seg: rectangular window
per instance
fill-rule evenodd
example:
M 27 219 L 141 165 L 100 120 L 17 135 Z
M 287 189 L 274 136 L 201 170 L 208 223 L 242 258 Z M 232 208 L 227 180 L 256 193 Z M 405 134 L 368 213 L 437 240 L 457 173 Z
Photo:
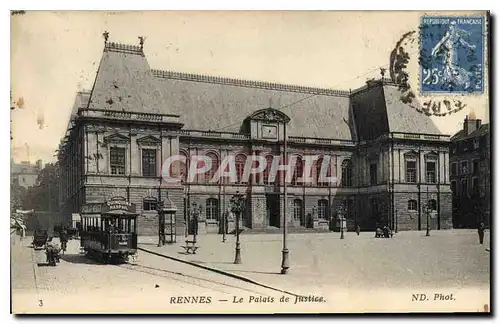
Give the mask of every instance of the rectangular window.
M 460 163 L 460 173 L 461 175 L 465 175 L 468 174 L 468 161 L 463 161 L 461 162 Z
M 378 214 L 379 210 L 378 209 L 378 199 L 376 198 L 372 198 L 371 201 L 371 205 L 372 217 L 376 219 L 379 215 Z
M 451 164 L 451 175 L 454 176 L 458 175 L 458 163 L 456 162 L 452 163 Z
M 480 143 L 479 138 L 478 140 L 477 138 L 473 140 L 473 147 L 474 149 L 478 149 L 480 147 Z
M 156 156 L 157 154 L 156 149 L 142 149 L 142 175 L 144 176 L 148 176 L 152 177 L 157 175 L 156 168 L 157 165 L 156 160 Z
M 219 202 L 218 200 L 213 198 L 209 198 L 206 202 L 206 219 L 211 220 L 218 220 L 219 208 Z
M 479 175 L 479 159 L 475 159 L 471 162 L 473 163 L 472 170 L 473 174 L 477 175 L 478 173 Z
M 376 185 L 377 183 L 377 163 L 371 163 L 370 166 L 370 184 L 372 185 Z
M 157 207 L 157 203 L 156 199 L 145 199 L 143 202 L 143 211 L 156 211 Z
M 302 217 L 302 201 L 297 199 L 293 201 L 293 213 L 294 221 L 300 221 Z
M 462 179 L 461 182 L 461 190 L 460 195 L 463 196 L 468 196 L 468 183 L 467 179 Z
M 117 147 L 111 147 L 110 150 L 110 160 L 111 174 L 116 175 L 124 175 L 125 173 L 125 154 L 126 150 L 125 148 Z
M 417 211 L 417 201 L 415 200 L 409 200 L 408 203 L 408 210 L 411 211 Z
M 427 162 L 426 163 L 426 182 L 429 183 L 436 183 L 436 162 L 434 161 L 429 161 Z
M 321 200 L 319 201 L 318 202 L 318 218 L 321 219 L 328 219 L 328 201 L 326 200 Z
M 456 181 L 451 181 L 451 185 L 452 195 L 455 196 L 457 195 L 457 185 Z
M 475 194 L 479 194 L 479 179 L 476 177 L 475 177 L 471 180 L 473 181 L 472 186 L 472 193 Z
M 417 170 L 416 169 L 416 161 L 406 161 L 406 182 L 413 183 L 417 182 L 416 181 Z

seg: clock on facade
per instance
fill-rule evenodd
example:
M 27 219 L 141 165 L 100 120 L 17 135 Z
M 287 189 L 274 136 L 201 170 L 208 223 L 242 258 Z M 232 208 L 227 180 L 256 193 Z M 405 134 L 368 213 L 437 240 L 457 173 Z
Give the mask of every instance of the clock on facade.
M 268 126 L 263 126 L 262 129 L 263 136 L 261 137 L 265 138 L 276 139 L 277 135 L 277 128 L 276 126 L 272 126 L 266 125 Z

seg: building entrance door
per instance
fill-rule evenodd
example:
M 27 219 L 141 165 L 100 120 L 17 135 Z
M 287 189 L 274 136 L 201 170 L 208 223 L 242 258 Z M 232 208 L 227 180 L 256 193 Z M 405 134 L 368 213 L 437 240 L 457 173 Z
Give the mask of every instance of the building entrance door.
M 267 194 L 266 197 L 266 205 L 267 223 L 269 226 L 278 227 L 280 226 L 280 204 L 279 195 L 273 194 Z

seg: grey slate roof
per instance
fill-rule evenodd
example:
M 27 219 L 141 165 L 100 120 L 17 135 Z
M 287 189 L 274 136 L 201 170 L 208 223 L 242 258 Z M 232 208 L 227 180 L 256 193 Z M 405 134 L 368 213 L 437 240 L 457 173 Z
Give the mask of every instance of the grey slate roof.
M 387 109 L 387 116 L 389 124 L 389 131 L 394 132 L 418 133 L 425 134 L 442 134 L 442 133 L 433 122 L 431 118 L 420 113 L 401 100 L 402 93 L 396 85 L 385 84 L 383 87 L 385 100 Z M 412 104 L 418 106 L 418 108 L 423 109 L 418 100 L 413 100 Z
M 78 111 L 78 109 L 82 108 L 86 108 L 88 104 L 90 96 L 90 91 L 78 91 L 76 95 L 74 104 L 71 111 L 69 119 L 71 121 L 76 115 Z
M 67 133 L 68 131 L 72 126 L 72 123 L 80 108 L 86 108 L 89 102 L 90 95 L 90 91 L 78 91 L 76 95 L 74 103 L 68 120 L 68 124 L 66 129 Z
M 166 104 L 175 113 L 180 115 L 180 121 L 185 124 L 184 129 L 238 132 L 244 119 L 256 111 L 271 106 L 282 111 L 289 116 L 291 120 L 287 129 L 290 136 L 318 137 L 351 140 L 351 134 L 348 126 L 344 120 L 348 120 L 349 101 L 348 93 L 322 89 L 324 94 L 318 94 L 299 92 L 300 88 L 286 85 L 268 84 L 267 89 L 260 86 L 264 83 L 248 81 L 220 78 L 212 78 L 220 81 L 212 80 L 206 81 L 209 77 L 176 73 L 174 78 L 174 73 L 157 73 L 162 88 L 165 92 Z M 293 103 L 298 103 L 288 108 L 287 106 Z M 316 93 L 322 93 L 319 88 Z M 232 85 L 238 83 L 242 85 Z
M 163 71 L 151 70 L 141 47 L 111 43 L 106 43 L 95 81 L 88 104 L 88 108 L 121 111 L 180 115 L 180 122 L 184 124 L 184 129 L 206 131 L 239 132 L 244 119 L 257 110 L 270 107 L 281 110 L 291 118 L 288 129 L 289 135 L 294 136 L 354 140 L 348 123 L 352 123 L 349 112 L 351 102 L 349 92 L 255 81 L 251 81 Z M 441 134 L 430 118 L 419 113 L 400 100 L 401 94 L 397 87 L 384 84 L 380 104 L 382 111 L 384 103 L 388 108 L 379 117 L 386 119 L 384 131 L 416 133 Z M 370 105 L 369 98 L 357 95 L 358 110 Z M 364 120 L 370 120 L 370 111 L 366 111 L 361 114 L 366 115 Z M 357 125 L 358 130 L 367 125 Z
M 158 87 L 158 83 L 152 73 L 141 47 L 136 46 L 111 43 L 106 43 L 89 102 L 88 108 L 93 109 L 101 109 L 132 112 L 161 113 L 167 114 L 169 109 L 165 105 L 166 100 L 163 96 L 163 92 Z
M 477 129 L 470 133 L 469 135 L 465 136 L 463 135 L 465 134 L 463 129 L 459 131 L 451 137 L 452 141 L 468 139 L 468 138 L 479 137 L 485 135 L 489 133 L 490 124 L 483 124 Z

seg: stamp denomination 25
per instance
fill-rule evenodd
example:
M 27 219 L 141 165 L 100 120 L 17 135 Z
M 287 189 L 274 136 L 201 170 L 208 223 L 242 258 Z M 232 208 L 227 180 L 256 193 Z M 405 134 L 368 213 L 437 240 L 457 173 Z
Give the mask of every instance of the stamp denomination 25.
M 484 36 L 485 24 L 484 17 L 454 16 L 425 16 L 421 18 L 420 29 L 420 89 L 422 93 L 484 93 Z

